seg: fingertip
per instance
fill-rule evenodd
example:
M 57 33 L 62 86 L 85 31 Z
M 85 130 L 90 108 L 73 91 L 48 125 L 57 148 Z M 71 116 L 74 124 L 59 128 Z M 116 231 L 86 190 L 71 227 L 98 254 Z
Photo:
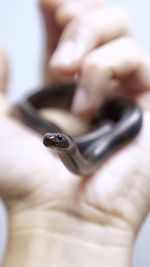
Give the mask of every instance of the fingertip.
M 86 119 L 92 118 L 97 112 L 103 101 L 103 98 L 99 97 L 101 96 L 96 96 L 92 93 L 90 93 L 90 90 L 86 88 L 82 87 L 78 87 L 74 96 L 72 104 L 71 109 L 74 114 L 78 115 L 83 118 Z
M 59 73 L 64 73 L 72 75 L 79 71 L 84 55 L 85 51 L 85 47 L 84 44 L 81 44 L 72 39 L 68 39 L 61 42 L 60 43 L 53 54 L 49 62 L 49 66 L 54 72 Z
M 80 65 L 80 58 L 79 60 L 74 58 L 75 48 L 76 50 L 74 41 L 70 40 L 66 40 L 59 45 L 53 54 L 49 62 L 49 67 L 50 71 L 52 71 L 54 75 L 59 76 L 64 76 L 72 77 L 79 71 Z
M 88 104 L 88 98 L 89 98 L 88 94 L 84 88 L 80 87 L 76 90 L 76 91 L 73 101 L 72 105 L 72 109 L 73 113 L 77 114 L 81 114 L 85 112 L 87 108 Z
M 49 70 L 49 73 L 53 78 L 56 81 L 60 83 L 70 83 L 74 82 L 74 71 L 73 74 L 70 70 L 69 72 L 60 65 L 58 67 L 58 65 L 53 67 L 50 62 L 48 66 Z
M 74 42 L 71 40 L 65 40 L 65 41 L 60 43 L 53 54 L 50 60 L 50 66 L 54 69 L 58 69 L 65 68 L 63 69 L 69 68 L 72 62 L 73 53 L 74 49 Z

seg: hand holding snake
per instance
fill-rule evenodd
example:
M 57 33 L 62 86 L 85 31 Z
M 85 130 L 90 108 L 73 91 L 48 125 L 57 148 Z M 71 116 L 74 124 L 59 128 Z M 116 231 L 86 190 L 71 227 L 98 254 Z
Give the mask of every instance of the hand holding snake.
M 78 80 L 78 86 L 72 109 L 76 113 L 84 115 L 95 112 L 103 100 L 110 94 L 130 95 L 143 107 L 144 117 L 142 130 L 136 139 L 127 146 L 108 159 L 94 175 L 88 179 L 71 174 L 53 154 L 46 151 L 41 142 L 41 137 L 35 132 L 9 116 L 6 105 L 1 106 L 0 131 L 0 193 L 8 208 L 10 223 L 10 234 L 11 238 L 4 262 L 4 266 L 9 266 L 12 261 L 14 266 L 41 266 L 41 262 L 46 266 L 64 266 L 76 264 L 76 266 L 99 266 L 100 261 L 102 266 L 108 266 L 112 261 L 112 266 L 129 266 L 131 257 L 133 242 L 141 224 L 149 209 L 150 197 L 149 157 L 150 147 L 150 128 L 149 124 L 150 116 L 148 102 L 150 85 L 149 76 L 149 60 L 131 36 L 131 31 L 125 16 L 117 9 L 114 24 L 107 25 L 104 19 L 110 17 L 106 12 L 112 12 L 107 6 L 103 6 L 97 1 L 78 1 L 73 9 L 74 1 L 61 1 L 43 0 L 41 4 L 46 23 L 48 46 L 45 66 L 49 65 L 45 72 L 45 79 L 47 83 L 58 80 L 60 81 L 73 80 L 76 73 L 80 73 Z M 100 27 L 94 28 L 97 9 L 104 14 L 98 17 L 96 23 Z M 16 250 L 23 255 L 20 262 L 15 254 Z M 93 21 L 92 30 L 86 28 L 90 20 Z M 51 27 L 55 25 L 55 34 L 50 37 Z M 82 14 L 87 4 L 86 19 Z M 66 53 L 70 53 L 70 60 L 67 59 Z M 68 257 L 64 256 L 65 251 L 69 251 Z M 6 96 L 3 95 L 1 99 L 2 104 Z M 103 21 L 98 21 L 99 17 L 103 17 Z M 72 45 L 77 51 L 72 52 Z M 48 14 L 52 15 L 50 20 Z M 123 25 L 118 29 L 118 25 Z M 71 55 L 76 57 L 71 59 Z M 59 116 L 58 120 L 63 120 Z

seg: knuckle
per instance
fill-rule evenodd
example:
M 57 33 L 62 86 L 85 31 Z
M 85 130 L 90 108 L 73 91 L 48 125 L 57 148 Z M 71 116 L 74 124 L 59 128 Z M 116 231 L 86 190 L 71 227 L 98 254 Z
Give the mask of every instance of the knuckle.
M 63 4 L 57 7 L 59 8 L 57 8 L 55 17 L 58 23 L 62 25 L 66 25 L 69 22 L 81 16 L 82 14 L 81 10 L 75 9 L 73 5 L 69 4 L 69 2 L 63 2 L 65 3 L 61 3 Z
M 88 0 L 82 1 L 84 0 L 77 1 L 71 0 L 67 0 L 62 2 L 62 5 L 58 6 L 57 12 L 56 13 L 56 17 L 57 21 L 61 24 L 65 24 L 72 19 L 79 18 L 79 17 L 81 18 L 86 15 L 85 14 L 89 12 L 90 13 L 91 11 L 96 9 L 96 8 L 101 6 L 103 1 L 101 0 L 96 0 L 90 1 L 92 0 Z
M 109 17 L 112 21 L 116 22 L 116 24 L 120 29 L 120 34 L 125 35 L 131 33 L 131 25 L 130 18 L 129 14 L 127 10 L 119 6 L 107 6 L 109 7 L 104 7 L 104 20 L 106 17 L 106 13 L 108 18 Z
M 116 15 L 118 14 L 119 17 L 121 22 L 122 22 L 122 26 L 124 31 L 126 32 L 130 32 L 131 30 L 131 25 L 129 13 L 125 8 L 121 7 L 117 7 L 116 10 Z

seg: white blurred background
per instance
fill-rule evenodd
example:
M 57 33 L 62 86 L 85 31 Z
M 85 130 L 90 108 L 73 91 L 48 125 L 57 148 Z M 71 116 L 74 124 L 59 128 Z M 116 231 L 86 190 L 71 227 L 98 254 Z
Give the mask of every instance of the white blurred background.
M 0 0 L 0 44 L 6 51 L 10 60 L 10 69 L 11 73 L 9 89 L 11 99 L 16 100 L 21 97 L 31 89 L 36 87 L 41 82 L 41 67 L 42 49 L 44 42 L 44 36 L 42 26 L 42 22 L 38 8 L 37 0 L 32 0 L 28 1 L 22 0 Z M 150 2 L 147 0 L 140 1 L 136 0 L 110 0 L 109 3 L 119 4 L 127 8 L 130 14 L 134 31 L 137 38 L 146 51 L 150 54 L 150 38 L 149 34 L 150 16 Z M 149 251 L 150 241 L 150 216 L 146 221 L 138 237 L 134 252 L 133 263 L 133 267 L 150 267 L 150 255 Z M 2 203 L 0 206 L 0 261 L 3 254 L 6 241 L 7 231 L 7 217 Z

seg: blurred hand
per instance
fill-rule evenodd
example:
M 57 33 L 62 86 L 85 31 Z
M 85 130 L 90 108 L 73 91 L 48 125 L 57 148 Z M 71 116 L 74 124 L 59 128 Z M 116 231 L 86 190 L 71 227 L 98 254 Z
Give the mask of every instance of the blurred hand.
M 120 266 L 121 262 L 124 262 L 123 266 L 129 266 L 132 249 L 135 237 L 149 209 L 150 201 L 150 161 L 149 157 L 150 149 L 150 141 L 149 137 L 150 133 L 150 115 L 148 111 L 144 113 L 144 123 L 143 128 L 140 134 L 132 143 L 116 153 L 108 160 L 103 165 L 93 176 L 89 178 L 79 177 L 71 174 L 67 170 L 55 156 L 42 145 L 41 137 L 36 134 L 8 116 L 5 112 L 1 113 L 0 122 L 0 193 L 7 207 L 9 216 L 9 245 L 3 266 L 9 266 L 13 262 L 12 266 L 42 266 L 40 262 L 44 262 L 44 266 L 61 266 L 62 262 L 64 267 L 68 264 L 73 266 L 74 262 L 79 266 L 90 266 L 94 262 L 93 266 L 97 266 L 100 261 L 104 267 L 113 263 L 113 266 Z M 70 257 L 66 256 L 66 251 L 69 251 Z
M 99 261 L 104 266 L 110 265 L 110 261 L 115 266 L 119 266 L 123 260 L 125 266 L 129 266 L 133 243 L 137 233 L 149 209 L 150 201 L 150 161 L 149 157 L 150 149 L 150 141 L 149 137 L 150 133 L 150 115 L 148 111 L 144 113 L 144 123 L 142 131 L 136 139 L 130 144 L 114 154 L 113 157 L 106 161 L 97 173 L 89 178 L 79 177 L 71 174 L 67 170 L 55 156 L 42 145 L 41 137 L 36 134 L 8 116 L 5 112 L 1 112 L 0 123 L 0 193 L 7 207 L 9 216 L 9 245 L 3 266 L 9 266 L 13 262 L 12 266 L 42 266 L 40 262 L 44 262 L 44 266 L 61 266 L 61 262 L 64 266 L 73 265 L 75 261 L 78 267 L 82 262 L 84 266 L 90 266 L 94 262 L 94 266 L 98 266 Z M 70 251 L 69 257 L 65 255 L 66 251 Z M 76 257 L 79 253 L 80 257 Z
M 73 175 L 69 173 L 58 159 L 42 145 L 41 137 L 36 133 L 10 117 L 9 113 L 5 108 L 1 110 L 0 125 L 0 193 L 8 208 L 10 223 L 10 236 L 9 245 L 3 266 L 65 266 L 100 266 L 121 266 L 125 267 L 130 266 L 131 254 L 135 237 L 149 209 L 150 201 L 150 161 L 149 157 L 150 147 L 150 123 L 149 125 L 150 115 L 148 104 L 146 106 L 145 93 L 148 97 L 149 83 L 149 77 L 148 73 L 149 63 L 148 59 L 133 40 L 129 38 L 130 26 L 126 27 L 126 20 L 119 9 L 113 16 L 109 8 L 101 6 L 101 1 L 77 1 L 74 8 L 74 1 L 61 1 L 43 0 L 41 4 L 45 16 L 49 43 L 47 53 L 54 51 L 50 59 L 49 66 L 53 73 L 53 77 L 46 72 L 47 82 L 52 78 L 62 80 L 74 79 L 74 74 L 79 73 L 79 85 L 74 102 L 74 110 L 81 113 L 90 111 L 94 109 L 93 99 L 84 106 L 84 110 L 76 106 L 76 99 L 80 93 L 82 83 L 82 89 L 94 99 L 96 95 L 101 97 L 96 104 L 96 108 L 104 98 L 111 95 L 112 87 L 114 92 L 120 90 L 121 95 L 125 85 L 128 94 L 132 94 L 142 104 L 144 111 L 144 121 L 142 131 L 136 139 L 121 150 L 115 153 L 112 158 L 108 159 L 98 171 L 92 177 L 86 178 Z M 73 48 L 80 52 L 75 58 L 64 64 L 61 58 L 63 54 L 75 55 L 69 49 L 72 42 L 72 38 L 76 40 Z M 50 39 L 50 28 L 54 24 L 54 34 Z M 96 11 L 104 15 L 98 16 L 95 25 Z M 67 42 L 68 50 L 62 45 L 63 41 Z M 111 21 L 108 26 L 105 20 L 106 16 Z M 68 32 L 70 28 L 70 38 L 68 43 Z M 92 22 L 86 18 L 91 15 Z M 78 41 L 82 43 L 78 50 Z M 98 88 L 105 88 L 101 93 Z M 82 16 L 86 9 L 86 17 Z M 81 22 L 87 26 L 81 27 Z M 88 80 L 87 87 L 83 85 Z M 83 104 L 80 98 L 79 105 Z M 17 250 L 21 256 L 16 255 Z M 100 22 L 99 18 L 104 18 Z M 123 85 L 118 87 L 118 83 Z
M 149 94 L 147 94 L 150 88 L 150 61 L 148 57 L 133 37 L 131 28 L 127 12 L 123 9 L 119 7 L 104 5 L 101 0 L 93 1 L 89 0 L 85 1 L 59 0 L 60 1 L 44 0 L 40 0 L 41 5 L 45 21 L 47 33 L 47 45 L 45 79 L 47 83 L 59 80 L 60 82 L 73 80 L 77 80 L 77 88 L 72 108 L 75 113 L 84 114 L 96 112 L 100 105 L 107 98 L 116 95 L 129 95 L 139 100 L 140 93 L 146 92 L 142 96 L 144 99 L 144 108 L 145 106 L 145 99 L 149 99 Z

